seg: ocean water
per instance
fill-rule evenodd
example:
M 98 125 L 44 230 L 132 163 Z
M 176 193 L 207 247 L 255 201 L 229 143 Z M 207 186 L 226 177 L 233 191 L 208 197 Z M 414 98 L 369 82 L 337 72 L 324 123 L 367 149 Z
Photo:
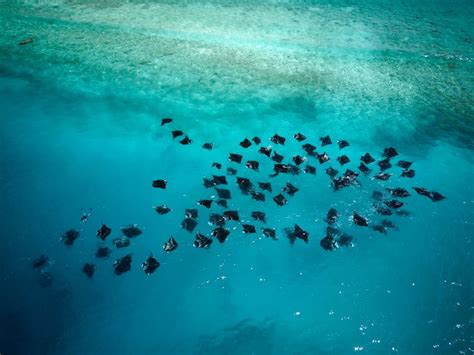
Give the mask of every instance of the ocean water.
M 0 218 L 2 225 L 0 256 L 0 354 L 392 354 L 472 354 L 474 350 L 474 187 L 474 33 L 472 1 L 216 1 L 1 1 L 0 8 Z M 215 239 L 210 249 L 193 249 L 195 234 L 179 228 L 186 208 L 199 208 L 198 231 L 209 236 L 213 228 L 207 222 L 210 212 L 222 213 L 223 208 L 213 205 L 210 211 L 196 205 L 197 200 L 214 197 L 216 191 L 202 187 L 203 177 L 223 174 L 231 166 L 253 181 L 272 181 L 273 191 L 260 203 L 240 194 L 233 177 L 227 177 L 232 195 L 228 208 L 238 210 L 242 219 L 257 226 L 257 234 L 242 234 L 240 223 L 227 222 L 231 234 L 223 245 Z M 256 145 L 243 150 L 238 142 L 257 135 L 287 160 L 303 152 L 292 136 L 301 131 L 320 153 L 326 151 L 332 159 L 323 165 L 308 156 L 318 173 L 269 177 L 274 163 L 257 152 Z M 392 146 L 399 150 L 387 182 L 359 175 L 360 186 L 334 191 L 324 170 L 328 167 L 357 170 L 360 156 L 369 152 L 379 160 L 384 148 Z M 372 191 L 404 186 L 412 195 L 402 200 L 409 215 L 388 217 L 397 227 L 384 234 L 352 224 L 354 210 L 367 217 L 372 226 L 383 219 L 373 211 Z M 354 237 L 354 246 L 325 252 L 319 242 L 326 234 L 326 213 L 332 206 L 341 213 L 336 227 Z M 120 227 L 135 223 L 144 231 L 127 248 L 115 249 L 110 240 L 121 235 Z M 270 199 L 289 181 L 301 190 L 280 208 Z M 250 211 L 266 211 L 268 226 L 276 229 L 278 241 L 263 237 L 259 231 L 265 224 L 251 220 Z M 230 151 L 261 162 L 258 173 L 226 160 Z M 291 246 L 284 230 L 296 223 L 310 233 L 308 244 L 299 239 Z M 132 253 L 132 270 L 120 276 L 113 274 L 113 261 Z M 447 198 L 435 203 L 411 190 L 415 185 L 442 193 Z M 162 265 L 147 277 L 140 265 L 152 252 Z M 170 137 L 172 129 L 182 129 L 194 142 L 184 147 Z M 399 159 L 413 161 L 414 179 L 400 177 Z M 81 232 L 73 247 L 66 247 L 59 237 L 72 228 Z M 42 254 L 49 256 L 49 265 L 41 271 L 32 267 L 32 261 Z M 161 248 L 171 234 L 180 246 L 168 255 Z M 113 249 L 109 259 L 97 259 L 94 251 L 103 244 Z M 104 243 L 95 234 L 103 222 L 113 229 Z M 87 261 L 98 266 L 91 280 L 80 270 Z M 173 211 L 160 217 L 151 207 L 166 203 Z M 284 148 L 268 139 L 276 133 L 288 138 Z M 152 180 L 167 179 L 167 190 L 152 189 Z M 334 144 L 322 148 L 318 137 L 330 135 Z M 335 159 L 345 153 L 352 161 L 342 168 Z M 340 152 L 335 141 L 347 139 L 351 145 Z M 173 124 L 160 127 L 161 117 L 173 117 Z M 203 142 L 214 142 L 213 151 L 201 149 Z M 221 172 L 211 166 L 214 161 L 224 164 Z M 90 211 L 88 222 L 81 223 L 80 216 Z M 33 43 L 17 45 L 24 38 L 33 38 Z

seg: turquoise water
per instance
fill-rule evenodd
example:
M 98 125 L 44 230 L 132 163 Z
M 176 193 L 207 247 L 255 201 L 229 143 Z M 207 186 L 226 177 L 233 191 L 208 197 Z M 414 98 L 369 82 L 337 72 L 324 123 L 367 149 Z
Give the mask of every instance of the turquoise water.
M 306 2 L 125 2 L 9 2 L 0 2 L 0 183 L 1 255 L 0 354 L 303 354 L 390 353 L 413 354 L 471 354 L 474 348 L 473 218 L 474 138 L 473 4 L 469 2 L 356 2 L 342 1 Z M 242 233 L 238 223 L 227 223 L 232 233 L 223 245 L 215 240 L 208 250 L 193 248 L 194 235 L 179 228 L 186 208 L 199 208 L 199 232 L 209 235 L 213 227 L 207 224 L 209 212 L 195 203 L 215 193 L 202 187 L 202 177 L 224 174 L 229 165 L 253 181 L 272 181 L 273 192 L 263 204 L 240 194 L 232 177 L 228 177 L 232 197 L 228 208 L 238 210 L 242 218 L 260 228 L 263 223 L 251 221 L 250 211 L 264 210 L 268 226 L 276 228 L 278 241 Z M 395 174 L 385 183 L 360 175 L 361 186 L 334 192 L 324 169 L 329 165 L 341 170 L 335 158 L 344 152 L 352 161 L 344 167 L 356 170 L 361 156 L 368 151 L 377 159 L 388 146 L 397 147 L 400 159 L 414 161 L 415 179 L 400 178 L 398 166 L 387 171 Z M 288 159 L 303 152 L 292 136 L 302 131 L 312 144 L 332 157 L 324 166 L 310 158 L 318 173 L 268 178 L 273 165 L 253 146 L 246 151 L 238 145 L 246 137 L 260 136 L 265 146 L 276 132 L 288 139 L 286 145 L 275 149 Z M 374 222 L 383 219 L 372 210 L 371 192 L 389 187 L 405 187 L 413 195 L 403 200 L 409 217 L 390 216 L 397 228 L 384 234 L 353 225 L 350 215 L 356 210 Z M 341 212 L 337 227 L 354 237 L 354 247 L 327 252 L 318 245 L 327 228 L 324 219 L 330 206 Z M 137 223 L 144 232 L 125 249 L 115 249 L 110 240 L 120 235 L 120 226 Z M 281 208 L 271 200 L 288 180 L 301 190 Z M 244 160 L 257 159 L 261 165 L 258 173 L 227 162 L 228 152 L 244 153 Z M 291 246 L 283 230 L 296 223 L 311 233 L 307 245 L 299 239 Z M 38 283 L 45 275 L 30 265 L 40 254 L 49 256 L 50 286 Z M 114 276 L 112 262 L 127 254 L 133 255 L 131 272 Z M 434 203 L 411 190 L 414 185 L 441 192 L 447 199 Z M 148 277 L 139 266 L 152 252 L 162 265 Z M 334 141 L 345 138 L 351 145 L 340 152 L 335 144 L 321 148 L 319 137 L 329 134 Z M 194 142 L 185 147 L 170 138 L 171 129 L 183 129 Z M 62 233 L 73 228 L 81 234 L 70 249 L 60 239 Z M 103 244 L 95 233 L 103 222 L 112 228 L 112 235 Z M 161 246 L 173 234 L 179 244 L 178 250 L 166 255 Z M 109 258 L 101 260 L 93 255 L 100 244 L 113 248 Z M 80 271 L 86 261 L 98 265 L 92 280 Z M 151 207 L 166 203 L 174 211 L 160 217 Z M 151 189 L 152 180 L 167 178 L 167 190 Z M 160 127 L 161 117 L 174 117 L 173 125 Z M 200 148 L 203 142 L 214 142 L 212 152 Z M 80 223 L 80 216 L 92 209 L 87 223 Z M 18 42 L 31 36 L 34 42 L 21 47 Z M 223 163 L 221 172 L 210 166 L 214 161 Z M 210 212 L 224 211 L 214 205 Z

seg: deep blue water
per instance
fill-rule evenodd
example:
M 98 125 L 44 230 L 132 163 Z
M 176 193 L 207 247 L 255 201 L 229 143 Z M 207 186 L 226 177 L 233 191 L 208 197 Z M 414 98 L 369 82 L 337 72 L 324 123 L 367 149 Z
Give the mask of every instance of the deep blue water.
M 94 48 L 83 53 L 80 41 L 98 26 L 93 20 L 83 32 L 77 32 L 82 20 L 74 19 L 58 25 L 55 11 L 74 12 L 72 16 L 93 16 L 87 4 L 73 11 L 60 4 L 47 21 L 41 7 L 29 14 L 30 5 L 2 6 L 2 20 L 9 18 L 7 32 L 20 25 L 22 39 L 44 20 L 49 23 L 51 34 L 64 26 L 65 36 L 71 32 L 75 38 L 51 43 L 37 39 L 28 55 L 18 54 L 17 39 L 3 34 L 0 79 L 0 197 L 1 243 L 0 354 L 344 354 L 348 353 L 465 354 L 473 353 L 474 293 L 473 262 L 474 202 L 472 41 L 472 25 L 464 21 L 473 4 L 437 5 L 419 23 L 440 20 L 440 33 L 424 39 L 434 54 L 426 60 L 424 51 L 397 38 L 383 38 L 386 12 L 365 17 L 380 43 L 354 23 L 341 19 L 322 28 L 343 28 L 344 37 L 332 31 L 315 36 L 299 2 L 292 12 L 309 39 L 321 43 L 335 35 L 341 42 L 325 49 L 300 38 L 296 55 L 285 41 L 292 31 L 257 26 L 248 32 L 264 36 L 263 44 L 246 42 L 255 52 L 256 61 L 233 63 L 227 68 L 204 67 L 198 52 L 194 71 L 183 55 L 160 68 L 167 79 L 160 78 L 153 90 L 148 87 L 153 68 L 127 71 L 118 65 L 125 58 L 114 57 L 116 66 L 97 67 Z M 256 234 L 242 235 L 240 223 L 227 222 L 231 234 L 223 245 L 215 240 L 208 250 L 192 248 L 195 235 L 179 228 L 186 208 L 199 208 L 198 231 L 210 236 L 209 213 L 224 211 L 218 205 L 209 210 L 195 205 L 202 198 L 214 198 L 215 192 L 202 186 L 203 177 L 222 174 L 231 166 L 253 181 L 272 181 L 273 191 L 263 204 L 240 194 L 233 177 L 227 176 L 232 196 L 228 208 L 238 210 L 242 219 L 258 226 Z M 334 191 L 324 170 L 329 167 L 358 170 L 359 157 L 368 151 L 379 160 L 385 147 L 396 147 L 400 155 L 393 159 L 414 161 L 415 178 L 400 178 L 401 169 L 395 166 L 387 171 L 394 175 L 386 182 L 359 175 L 360 186 Z M 303 132 L 319 152 L 326 151 L 332 159 L 321 166 L 313 157 L 307 157 L 318 173 L 269 177 L 274 163 L 257 152 L 255 145 L 243 150 L 238 142 L 256 135 L 288 159 L 303 152 L 292 135 Z M 385 235 L 353 224 L 351 216 L 355 210 L 369 219 L 371 226 L 384 218 L 374 213 L 372 192 L 392 187 L 405 187 L 412 195 L 402 200 L 409 215 L 388 217 L 397 226 Z M 324 219 L 330 206 L 341 212 L 336 227 L 354 237 L 354 246 L 328 252 L 319 247 L 327 226 Z M 159 36 L 198 43 L 204 52 L 223 40 L 222 51 L 234 46 L 231 33 L 178 33 L 168 28 Z M 260 56 L 275 52 L 303 70 L 298 82 L 292 74 L 263 65 Z M 337 79 L 322 70 L 315 79 L 307 61 L 332 58 L 346 74 Z M 144 231 L 125 249 L 114 248 L 110 240 L 121 235 L 120 227 L 135 223 Z M 278 241 L 260 236 L 263 223 L 251 221 L 250 211 L 266 211 L 267 225 L 276 228 Z M 289 181 L 301 190 L 281 208 L 270 199 Z M 261 161 L 258 173 L 226 160 L 230 151 Z M 283 230 L 296 223 L 310 233 L 308 244 L 298 239 L 292 246 Z M 118 36 L 134 36 L 134 14 L 130 12 L 132 28 L 102 29 L 104 36 L 116 36 L 126 46 L 136 45 Z M 113 274 L 113 261 L 132 253 L 132 271 L 119 276 Z M 414 185 L 441 192 L 447 199 L 435 203 L 413 191 Z M 152 252 L 162 265 L 148 277 L 139 266 Z M 340 152 L 336 144 L 321 148 L 319 136 L 348 140 L 351 145 Z M 171 139 L 171 129 L 183 129 L 194 142 L 184 147 Z M 322 18 L 338 17 L 342 4 L 319 4 Z M 59 237 L 70 228 L 81 232 L 73 247 L 66 247 Z M 235 4 L 205 10 L 218 23 L 220 11 L 244 11 Z M 33 268 L 31 262 L 43 253 L 51 259 L 43 272 Z M 112 235 L 103 243 L 95 234 L 103 222 L 112 228 Z M 100 244 L 112 247 L 111 257 L 101 260 L 93 255 Z M 180 246 L 168 255 L 161 246 L 173 234 Z M 86 261 L 98 266 L 92 280 L 80 271 Z M 151 207 L 166 203 L 174 211 L 160 217 Z M 151 181 L 163 178 L 169 182 L 166 190 L 152 189 Z M 284 148 L 268 140 L 275 132 L 287 138 Z M 352 161 L 342 168 L 335 159 L 344 152 Z M 399 48 L 387 53 L 372 48 L 382 43 Z M 52 284 L 41 287 L 45 272 L 52 274 Z M 160 127 L 162 116 L 174 118 L 172 125 Z M 108 24 L 119 21 L 112 5 Z M 203 142 L 214 142 L 212 152 L 200 148 Z M 92 209 L 87 223 L 80 223 L 81 214 Z M 459 43 L 450 41 L 452 35 L 464 31 Z M 210 166 L 214 161 L 224 164 L 221 172 Z M 368 16 L 364 9 L 351 4 L 361 16 Z M 401 22 L 405 10 L 393 11 Z M 451 59 L 457 71 L 447 72 Z M 409 76 L 425 68 L 416 80 Z M 367 65 L 362 71 L 359 59 Z

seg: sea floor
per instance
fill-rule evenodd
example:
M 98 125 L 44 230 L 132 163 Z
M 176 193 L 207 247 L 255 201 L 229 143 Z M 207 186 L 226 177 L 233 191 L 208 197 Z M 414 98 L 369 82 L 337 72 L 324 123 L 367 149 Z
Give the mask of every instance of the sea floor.
M 412 354 L 471 354 L 474 349 L 474 274 L 473 270 L 474 198 L 474 96 L 473 3 L 464 1 L 403 3 L 399 2 L 302 1 L 274 2 L 164 2 L 10 1 L 0 3 L 0 218 L 2 225 L 0 256 L 0 354 L 304 354 L 389 353 Z M 195 204 L 201 199 L 215 199 L 216 190 L 203 188 L 203 177 L 224 174 L 228 166 L 255 182 L 272 181 L 273 190 L 263 203 L 241 194 L 232 176 L 227 176 L 230 191 L 229 210 L 238 210 L 242 220 L 257 226 L 257 234 L 243 234 L 240 222 L 227 222 L 231 236 L 222 244 L 215 239 L 209 249 L 193 248 L 195 236 L 179 227 L 187 207 L 200 210 L 197 231 L 210 236 L 209 213 L 225 211 L 214 204 L 210 210 Z M 332 158 L 325 165 L 307 156 L 317 173 L 270 177 L 274 162 L 259 153 L 255 144 L 244 150 L 238 142 L 256 136 L 290 161 L 307 141 Z M 370 164 L 373 174 L 357 177 L 360 185 L 334 191 L 325 168 L 357 170 L 362 155 L 369 152 L 379 160 L 386 146 L 398 149 L 387 181 L 373 180 L 377 163 Z M 367 217 L 371 227 L 386 217 L 374 213 L 372 193 L 395 187 L 405 187 L 412 196 L 402 199 L 407 216 L 388 216 L 396 227 L 385 234 L 353 224 L 354 210 Z M 336 227 L 353 237 L 353 247 L 327 251 L 319 245 L 326 232 L 326 213 L 333 206 L 340 214 Z M 127 224 L 136 224 L 144 231 L 126 248 L 116 249 L 111 242 Z M 300 190 L 281 208 L 272 199 L 289 181 Z M 284 231 L 296 223 L 310 233 L 308 243 L 298 239 L 292 245 Z M 113 261 L 132 253 L 132 270 L 120 276 L 114 274 Z M 162 265 L 148 277 L 140 266 L 152 252 Z M 397 160 L 414 161 L 415 178 L 401 178 Z M 436 203 L 412 190 L 417 186 L 440 192 L 447 198 Z M 184 146 L 170 136 L 173 129 L 183 130 L 194 141 Z M 60 237 L 71 228 L 81 233 L 71 248 Z M 161 248 L 172 234 L 179 243 L 178 249 L 167 255 Z M 103 222 L 113 229 L 104 243 L 95 234 Z M 43 253 L 50 261 L 44 270 L 32 268 L 32 262 Z M 96 259 L 96 248 L 105 244 L 113 250 L 109 258 Z M 276 229 L 278 240 L 263 237 L 259 228 L 266 226 Z M 81 270 L 85 262 L 96 264 L 96 272 L 90 280 Z M 265 211 L 268 223 L 252 221 L 250 211 Z M 245 155 L 242 165 L 227 161 L 229 152 Z M 153 189 L 151 184 L 154 179 L 167 179 L 167 190 Z M 159 216 L 152 207 L 165 203 L 173 211 Z M 261 162 L 258 173 L 244 167 L 247 159 Z M 275 133 L 288 138 L 283 147 L 269 141 Z M 345 153 L 351 161 L 342 168 L 335 158 Z M 319 138 L 330 134 L 334 144 L 322 147 Z M 309 138 L 300 144 L 292 136 L 300 131 Z M 345 138 L 351 145 L 340 151 L 335 143 Z M 172 124 L 160 126 L 162 117 L 173 117 Z M 201 147 L 204 142 L 215 143 L 212 152 Z M 86 223 L 80 223 L 81 214 L 91 212 Z M 20 46 L 17 42 L 32 37 L 34 42 Z M 211 166 L 214 161 L 223 164 L 221 171 Z

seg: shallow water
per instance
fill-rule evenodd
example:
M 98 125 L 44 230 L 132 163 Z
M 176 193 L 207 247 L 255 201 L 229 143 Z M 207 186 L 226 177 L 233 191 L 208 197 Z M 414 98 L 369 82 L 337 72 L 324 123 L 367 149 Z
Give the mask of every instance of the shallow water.
M 1 259 L 0 338 L 0 354 L 162 353 L 167 354 L 262 354 L 389 353 L 424 354 L 473 353 L 474 292 L 472 264 L 474 177 L 473 25 L 474 7 L 471 2 L 357 3 L 346 1 L 302 2 L 202 2 L 184 5 L 178 2 L 105 2 L 100 6 L 84 1 L 39 3 L 34 2 L 0 2 L 0 152 L 0 217 L 3 225 Z M 251 210 L 265 210 L 269 226 L 277 228 L 278 242 L 255 235 L 243 235 L 238 223 L 225 244 L 214 243 L 208 251 L 193 248 L 194 235 L 179 228 L 185 209 L 214 194 L 202 187 L 202 178 L 219 172 L 210 166 L 216 160 L 228 167 L 227 153 L 238 152 L 261 161 L 260 174 L 236 165 L 240 175 L 264 182 L 273 165 L 252 147 L 244 151 L 237 143 L 258 134 L 266 145 L 275 131 L 287 138 L 287 145 L 275 149 L 288 158 L 302 151 L 291 136 L 298 131 L 333 159 L 323 166 L 311 157 L 317 175 L 279 176 L 272 180 L 274 191 L 263 204 L 242 196 L 229 177 L 233 197 L 228 206 L 249 221 Z M 342 170 L 334 159 L 341 154 L 335 144 L 321 149 L 318 137 L 328 134 L 335 140 L 347 139 L 352 145 L 342 151 L 352 159 L 346 167 L 356 170 L 359 157 L 367 151 L 378 158 L 385 147 L 396 146 L 402 159 L 414 161 L 415 179 L 400 178 L 400 168 L 390 168 L 395 175 L 381 184 L 361 175 L 360 186 L 333 192 L 324 170 L 328 164 Z M 415 194 L 404 200 L 411 216 L 390 218 L 398 228 L 384 235 L 353 225 L 348 217 L 357 210 L 374 222 L 382 219 L 371 208 L 373 189 L 422 186 L 448 197 L 436 203 Z M 128 249 L 115 249 L 106 261 L 93 256 L 100 240 L 94 235 L 103 222 L 114 229 L 109 240 L 120 235 L 119 227 L 136 222 L 144 231 Z M 325 214 L 332 205 L 341 212 L 338 227 L 354 237 L 354 247 L 325 252 L 318 243 L 325 234 Z M 42 253 L 51 257 L 52 285 L 42 288 L 30 262 Z M 279 209 L 271 199 L 289 178 L 301 190 Z M 310 232 L 309 242 L 290 245 L 282 230 L 297 223 Z M 127 253 L 133 254 L 132 271 L 120 276 L 113 275 L 112 262 Z M 152 276 L 146 276 L 139 266 L 152 251 L 162 265 Z M 194 141 L 187 147 L 171 141 L 170 130 L 183 129 Z M 71 227 L 82 234 L 69 249 L 58 238 Z M 172 233 L 180 245 L 176 251 L 166 255 L 160 248 Z M 200 207 L 199 231 L 208 234 L 213 229 L 207 223 L 208 211 Z M 98 271 L 90 281 L 80 270 L 85 262 L 95 262 Z M 151 180 L 164 177 L 170 182 L 167 190 L 151 189 Z M 174 212 L 159 217 L 151 206 L 168 203 Z M 160 127 L 161 117 L 173 116 L 173 127 Z M 78 218 L 92 207 L 89 222 L 82 224 Z M 204 142 L 216 143 L 211 153 L 199 147 Z M 18 41 L 33 36 L 34 43 L 18 47 Z

